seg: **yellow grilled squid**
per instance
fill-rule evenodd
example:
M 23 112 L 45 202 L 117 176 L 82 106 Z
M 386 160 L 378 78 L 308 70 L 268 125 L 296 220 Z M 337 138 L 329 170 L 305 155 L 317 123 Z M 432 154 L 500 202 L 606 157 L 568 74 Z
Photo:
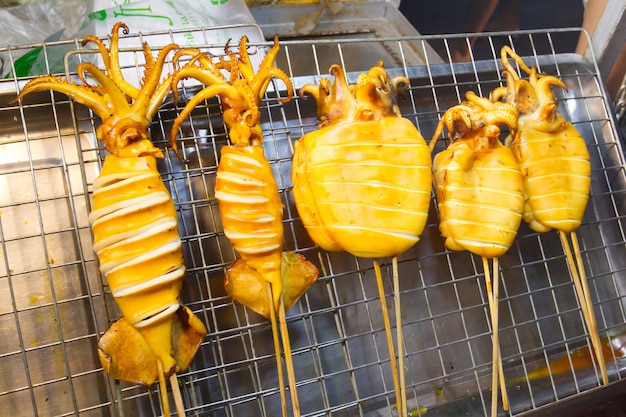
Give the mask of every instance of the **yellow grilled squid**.
M 288 76 L 273 65 L 279 50 L 278 36 L 274 36 L 274 46 L 269 50 L 256 71 L 248 54 L 247 38 L 240 39 L 238 53 L 231 51 L 227 43 L 223 56 L 217 59 L 194 49 L 181 50 L 174 59 L 178 63 L 181 57 L 189 57 L 189 61 L 177 70 L 173 80 L 174 87 L 184 78 L 194 78 L 205 86 L 190 99 L 175 120 L 171 132 L 172 146 L 176 149 L 174 140 L 184 119 L 188 117 L 194 108 L 213 96 L 218 96 L 232 145 L 222 147 L 216 176 L 215 197 L 219 205 L 223 230 L 239 257 L 226 271 L 224 283 L 226 291 L 234 300 L 267 317 L 271 321 L 277 365 L 283 416 L 287 415 L 280 349 L 280 339 L 282 339 L 294 416 L 300 416 L 295 377 L 285 313 L 317 279 L 318 269 L 303 257 L 291 252 L 283 252 L 282 204 L 278 188 L 272 173 L 272 168 L 264 153 L 259 107 L 272 77 L 281 80 L 287 88 L 287 95 L 281 102 L 289 102 L 294 91 Z M 280 338 L 278 333 L 277 316 L 280 323 Z
M 492 102 L 503 101 L 515 106 L 519 110 L 518 131 L 505 139 L 506 145 L 511 148 L 518 162 L 524 181 L 525 205 L 523 217 L 532 229 L 538 232 L 547 232 L 553 229 L 558 232 L 592 343 L 604 385 L 609 382 L 596 320 L 577 237 L 576 229 L 581 225 L 589 197 L 591 182 L 591 166 L 589 153 L 584 139 L 578 130 L 557 111 L 558 104 L 552 88 L 556 86 L 566 90 L 566 84 L 557 77 L 537 72 L 536 67 L 529 68 L 511 48 L 505 45 L 501 50 L 501 58 L 507 85 L 494 90 L 491 97 Z M 510 56 L 528 76 L 528 80 L 522 79 L 509 61 Z
M 93 247 L 99 261 L 100 269 L 123 315 L 99 340 L 99 356 L 105 370 L 115 378 L 151 385 L 157 378 L 163 382 L 165 377 L 187 368 L 206 333 L 204 324 L 179 302 L 185 268 L 175 206 L 157 170 L 156 159 L 164 156 L 149 140 L 148 125 L 170 89 L 170 79 L 160 80 L 167 55 L 178 47 L 174 43 L 164 47 L 155 60 L 148 45 L 144 43 L 143 49 L 147 64 L 141 86 L 136 87 L 123 80 L 118 53 L 119 31 L 128 34 L 128 28 L 122 23 L 116 23 L 112 30 L 110 50 L 96 36 L 87 36 L 82 44 L 94 43 L 103 57 L 105 71 L 88 62 L 78 65 L 78 74 L 83 84 L 73 84 L 63 78 L 43 76 L 30 81 L 19 94 L 19 99 L 34 91 L 48 89 L 55 90 L 92 109 L 102 120 L 95 133 L 110 154 L 106 158 L 100 173 L 93 183 L 93 205 L 89 218 L 94 238 Z
M 409 120 L 402 117 L 398 108 L 396 91 L 403 85 L 409 85 L 405 77 L 390 77 L 381 63 L 360 75 L 355 85 L 348 85 L 343 68 L 336 65 L 331 67 L 334 83 L 322 78 L 319 85 L 302 86 L 301 94 L 310 94 L 316 99 L 319 122 L 319 129 L 308 133 L 295 143 L 292 170 L 293 193 L 298 212 L 309 235 L 318 246 L 329 251 L 346 251 L 356 256 L 374 258 L 399 255 L 417 243 L 426 223 L 431 194 L 431 169 L 430 152 L 421 134 Z
M 516 236 L 521 222 L 524 205 L 523 180 L 518 164 L 511 150 L 500 142 L 500 125 L 507 124 L 514 131 L 517 121 L 516 107 L 502 103 L 494 104 L 468 91 L 468 101 L 446 111 L 429 145 L 433 149 L 444 125 L 448 127 L 450 143 L 446 149 L 436 154 L 433 163 L 435 192 L 437 200 L 440 222 L 440 230 L 447 248 L 453 250 L 467 250 L 480 256 L 491 258 L 502 256 L 510 247 Z
M 502 61 L 505 67 L 507 86 L 495 90 L 491 100 L 496 101 L 501 99 L 516 106 L 519 110 L 518 129 L 515 135 L 507 137 L 505 143 L 513 150 L 523 176 L 526 199 L 524 219 L 536 232 L 545 232 L 553 229 L 569 233 L 580 226 L 586 207 L 590 190 L 591 178 L 591 169 L 588 150 L 584 140 L 578 130 L 557 111 L 557 102 L 551 87 L 555 86 L 566 89 L 564 82 L 555 76 L 536 73 L 536 68 L 528 68 L 518 56 L 505 46 L 502 51 Z M 529 73 L 529 80 L 521 79 L 507 59 L 510 54 L 523 69 Z

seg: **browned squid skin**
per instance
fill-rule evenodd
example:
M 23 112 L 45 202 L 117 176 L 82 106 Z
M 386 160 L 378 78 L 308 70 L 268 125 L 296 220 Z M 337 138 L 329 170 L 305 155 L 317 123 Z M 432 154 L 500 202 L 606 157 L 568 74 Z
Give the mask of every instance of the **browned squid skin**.
M 424 139 L 411 122 L 401 116 L 397 101 L 397 92 L 409 81 L 404 77 L 390 77 L 380 62 L 366 73 L 361 73 L 354 85 L 349 85 L 342 67 L 333 64 L 330 71 L 334 78 L 334 83 L 322 78 L 318 85 L 305 85 L 300 91 L 301 95 L 309 94 L 316 100 L 319 130 L 308 133 L 295 143 L 292 173 L 293 193 L 299 215 L 311 239 L 323 249 L 330 251 L 347 251 L 356 256 L 375 258 L 399 255 L 416 243 L 426 223 L 431 193 L 431 166 L 430 153 Z
M 294 91 L 289 77 L 273 65 L 279 50 L 278 36 L 274 38 L 274 45 L 267 53 L 256 72 L 248 54 L 247 38 L 240 39 L 238 53 L 233 52 L 226 46 L 225 55 L 217 60 L 196 50 L 183 50 L 176 57 L 177 62 L 183 56 L 190 57 L 189 61 L 178 70 L 173 79 L 174 87 L 184 78 L 194 78 L 206 86 L 189 100 L 172 125 L 172 147 L 176 148 L 174 140 L 183 121 L 203 101 L 217 95 L 220 99 L 224 122 L 228 126 L 231 145 L 221 148 L 221 155 L 216 177 L 215 196 L 218 202 L 224 233 L 246 266 L 242 267 L 240 262 L 228 269 L 224 287 L 232 298 L 258 312 L 265 312 L 272 308 L 277 309 L 284 294 L 299 292 L 304 281 L 306 289 L 315 281 L 295 279 L 281 271 L 285 256 L 283 252 L 283 206 L 271 166 L 264 154 L 259 106 L 271 79 L 276 77 L 287 86 L 287 96 L 280 101 L 289 101 Z M 266 293 L 255 293 L 268 284 L 272 287 L 273 306 L 269 305 Z M 303 257 L 293 257 L 298 262 L 309 264 Z
M 123 315 L 99 340 L 99 356 L 105 370 L 115 378 L 151 385 L 159 376 L 158 363 L 165 375 L 184 370 L 189 364 L 206 333 L 204 324 L 179 302 L 185 268 L 174 203 L 156 168 L 156 159 L 164 156 L 149 140 L 148 129 L 150 121 L 169 91 L 170 83 L 168 79 L 160 81 L 166 56 L 178 46 L 172 43 L 162 49 L 155 60 L 147 44 L 143 45 L 146 67 L 141 86 L 136 88 L 124 80 L 119 64 L 118 47 L 120 30 L 127 35 L 129 29 L 122 23 L 116 23 L 112 30 L 110 49 L 97 37 L 87 36 L 82 44 L 93 43 L 99 49 L 105 67 L 105 71 L 90 63 L 79 64 L 78 71 L 82 84 L 73 84 L 60 77 L 44 76 L 30 81 L 20 92 L 18 99 L 34 91 L 51 89 L 66 94 L 72 99 L 92 109 L 102 120 L 95 134 L 109 152 L 99 175 L 94 181 L 93 203 L 89 218 L 94 237 L 94 250 L 98 257 L 100 268 Z M 88 76 L 96 81 L 95 85 L 89 85 Z
M 246 306 L 271 321 L 271 313 L 272 304 L 259 298 L 259 294 L 267 294 L 270 285 L 268 281 L 264 280 L 259 272 L 253 268 L 240 258 L 227 268 L 224 280 L 224 284 L 227 294 L 240 303 Z M 285 310 L 289 310 L 317 279 L 319 272 L 316 266 L 306 260 L 303 255 L 289 251 L 283 251 L 280 267 L 282 280 L 288 284 L 283 285 L 282 300 Z
M 506 139 L 505 143 L 513 150 L 523 175 L 526 200 L 524 219 L 532 229 L 538 232 L 544 232 L 554 229 L 568 233 L 578 228 L 581 223 L 586 207 L 590 190 L 591 178 L 590 158 L 585 141 L 573 125 L 557 112 L 557 101 L 552 90 L 554 86 L 566 89 L 566 85 L 558 77 L 537 73 L 536 68 L 528 68 L 519 57 L 506 45 L 502 50 L 502 61 L 505 67 L 506 86 L 494 91 L 492 101 L 503 100 L 516 106 L 520 113 L 517 132 Z M 512 57 L 529 76 L 528 80 L 522 79 L 509 62 L 508 57 Z

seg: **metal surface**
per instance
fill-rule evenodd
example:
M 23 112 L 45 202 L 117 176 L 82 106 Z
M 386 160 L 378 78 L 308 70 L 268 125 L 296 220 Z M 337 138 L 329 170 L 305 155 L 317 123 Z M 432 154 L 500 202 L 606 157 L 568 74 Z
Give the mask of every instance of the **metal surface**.
M 276 3 L 261 5 L 250 4 L 249 8 L 256 22 L 260 27 L 266 39 L 270 39 L 277 33 L 281 39 L 302 39 L 306 40 L 323 39 L 343 40 L 353 38 L 381 39 L 386 38 L 416 36 L 420 35 L 407 19 L 398 10 L 397 6 L 388 0 L 341 1 L 341 9 L 335 16 L 329 11 L 325 11 L 316 25 L 305 33 L 299 32 L 303 17 L 308 16 L 311 20 L 323 6 L 317 2 L 287 3 Z M 432 62 L 443 62 L 428 44 L 416 44 L 406 43 L 403 57 L 399 58 L 396 51 L 387 42 L 371 42 L 366 44 L 354 43 L 350 51 L 354 56 L 349 59 L 358 61 L 360 57 L 375 56 L 386 61 L 390 67 L 392 62 L 396 65 L 425 65 L 427 57 Z M 307 60 L 294 60 L 293 65 L 306 69 L 311 68 Z M 301 56 L 297 49 L 291 52 L 297 56 Z M 302 56 L 307 57 L 307 52 L 303 51 Z
M 617 91 L 613 103 L 618 129 L 621 133 L 622 137 L 626 137 L 626 75 L 625 75 L 620 86 Z
M 0 408 L 7 415 L 34 416 L 160 416 L 157 388 L 115 382 L 102 371 L 96 355 L 96 340 L 119 315 L 107 286 L 98 276 L 87 219 L 92 182 L 105 155 L 93 141 L 98 119 L 60 94 L 39 93 L 19 103 L 9 102 L 26 79 L 8 79 L 0 83 Z M 587 139 L 593 170 L 591 196 L 583 223 L 578 232 L 601 337 L 614 343 L 606 357 L 611 382 L 625 378 L 626 236 L 623 220 L 626 210 L 626 179 L 623 153 L 596 65 L 575 55 L 557 54 L 558 32 L 521 32 L 508 36 L 480 35 L 493 49 L 493 58 L 461 64 L 433 64 L 413 66 L 403 61 L 404 51 L 439 42 L 445 47 L 453 36 L 282 42 L 278 65 L 292 77 L 296 88 L 325 76 L 331 63 L 344 65 L 352 79 L 381 59 L 373 54 L 352 59 L 354 48 L 377 50 L 383 42 L 395 51 L 400 61 L 385 62 L 391 73 L 408 75 L 412 85 L 401 112 L 429 139 L 440 115 L 469 89 L 484 95 L 503 82 L 498 64 L 500 46 L 506 41 L 515 47 L 533 47 L 525 62 L 562 78 L 569 90 L 560 94 L 560 109 Z M 264 100 L 262 115 L 266 154 L 272 164 L 284 205 L 285 249 L 300 251 L 324 273 L 287 316 L 303 416 L 395 416 L 393 384 L 371 260 L 317 250 L 306 234 L 292 202 L 290 175 L 293 141 L 316 128 L 315 102 L 297 97 L 283 105 L 275 97 L 284 95 L 279 82 Z M 213 190 L 219 148 L 228 143 L 217 102 L 211 101 L 196 110 L 181 131 L 180 145 L 188 163 L 182 163 L 169 152 L 158 165 L 178 207 L 187 267 L 182 300 L 208 325 L 209 333 L 189 370 L 178 375 L 188 416 L 279 416 L 280 404 L 270 323 L 228 298 L 222 286 L 223 271 L 236 257 L 222 231 Z M 433 205 L 421 241 L 399 258 L 408 401 L 414 415 L 488 416 L 490 397 L 491 333 L 481 261 L 468 253 L 445 251 Z M 601 376 L 590 358 L 590 344 L 557 233 L 536 234 L 523 224 L 513 248 L 501 258 L 500 338 L 512 416 L 596 391 Z M 176 110 L 171 100 L 161 108 L 151 127 L 152 139 L 163 148 Z M 393 306 L 389 260 L 382 259 L 389 305 Z M 138 38 L 136 49 L 123 50 L 131 62 L 142 62 Z M 89 58 L 90 51 L 70 53 L 67 62 Z M 543 378 L 532 372 L 553 364 Z M 294 65 L 301 60 L 312 63 L 306 67 Z

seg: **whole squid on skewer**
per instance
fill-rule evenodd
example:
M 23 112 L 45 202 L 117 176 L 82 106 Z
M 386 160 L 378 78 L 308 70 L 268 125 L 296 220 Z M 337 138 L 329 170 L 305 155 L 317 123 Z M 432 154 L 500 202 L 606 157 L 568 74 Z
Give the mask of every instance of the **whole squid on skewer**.
M 99 38 L 92 36 L 85 37 L 83 45 L 94 43 L 103 57 L 105 72 L 89 62 L 79 64 L 77 72 L 83 84 L 74 84 L 67 80 L 51 76 L 42 76 L 31 81 L 21 90 L 18 99 L 38 90 L 55 90 L 92 109 L 102 120 L 95 133 L 108 152 L 102 170 L 93 183 L 93 205 L 89 217 L 94 239 L 93 246 L 99 261 L 99 266 L 123 315 L 98 341 L 99 356 L 104 369 L 114 378 L 150 385 L 159 379 L 164 414 L 170 415 L 166 381 L 169 376 L 178 415 L 184 415 L 184 407 L 175 374 L 186 369 L 207 332 L 203 323 L 186 307 L 179 303 L 185 268 L 175 206 L 156 168 L 156 159 L 164 155 L 149 139 L 149 122 L 170 90 L 170 77 L 160 80 L 167 55 L 178 47 L 174 44 L 166 45 L 155 60 L 148 45 L 142 44 L 146 63 L 142 84 L 137 88 L 123 79 L 118 53 L 119 31 L 128 34 L 128 28 L 121 22 L 113 26 L 109 50 Z M 90 85 L 87 76 L 98 84 Z
M 482 257 L 493 332 L 492 369 L 492 393 L 491 416 L 497 415 L 498 381 L 502 392 L 503 409 L 508 410 L 508 401 L 501 359 L 498 332 L 498 260 L 511 246 L 518 232 L 524 206 L 523 183 L 518 164 L 511 150 L 500 142 L 501 126 L 506 124 L 513 133 L 516 129 L 518 113 L 515 107 L 507 103 L 492 103 L 489 99 L 480 97 L 470 91 L 466 93 L 467 101 L 448 109 L 441 119 L 429 145 L 432 152 L 443 130 L 447 127 L 450 143 L 446 149 L 436 154 L 433 163 L 434 186 L 438 207 L 441 234 L 445 239 L 445 247 L 451 250 L 467 250 Z M 493 270 L 489 264 L 489 258 L 493 264 Z
M 295 142 L 292 173 L 293 193 L 298 212 L 309 235 L 318 246 L 327 251 L 346 251 L 356 256 L 373 258 L 385 326 L 399 414 L 407 416 L 401 324 L 397 324 L 398 366 L 391 330 L 378 258 L 392 257 L 396 316 L 400 320 L 400 303 L 397 264 L 397 257 L 417 243 L 425 226 L 431 197 L 432 181 L 430 153 L 425 141 L 413 123 L 402 117 L 397 102 L 398 91 L 409 85 L 408 79 L 402 76 L 390 77 L 380 62 L 367 72 L 359 75 L 356 84 L 349 85 L 342 67 L 334 64 L 330 70 L 335 82 L 321 78 L 318 85 L 305 85 L 300 91 L 300 95 L 311 94 L 316 100 L 319 129 L 308 133 Z
M 557 111 L 558 103 L 553 91 L 554 86 L 566 89 L 564 82 L 557 77 L 537 72 L 535 67 L 529 68 L 510 47 L 504 46 L 500 52 L 507 85 L 494 90 L 491 99 L 495 102 L 501 100 L 516 106 L 519 111 L 518 131 L 506 139 L 506 143 L 513 151 L 523 175 L 525 198 L 524 219 L 532 229 L 538 232 L 547 232 L 553 229 L 557 230 L 563 247 L 587 328 L 589 332 L 595 356 L 601 372 L 602 382 L 607 385 L 608 377 L 594 311 L 576 232 L 582 221 L 590 192 L 591 168 L 589 153 L 584 139 L 578 130 Z M 510 62 L 510 56 L 528 76 L 528 80 L 522 79 Z
M 317 279 L 318 269 L 301 255 L 283 251 L 282 203 L 270 164 L 264 154 L 259 106 L 271 79 L 275 77 L 283 81 L 287 88 L 287 96 L 282 102 L 290 101 L 294 89 L 287 75 L 273 65 L 279 49 L 278 37 L 274 37 L 274 45 L 266 54 L 256 72 L 248 55 L 246 37 L 240 41 L 237 55 L 226 44 L 225 55 L 217 60 L 196 50 L 181 50 L 175 58 L 178 63 L 185 56 L 190 60 L 178 70 L 173 80 L 174 87 L 184 78 L 195 78 L 206 86 L 191 98 L 174 121 L 171 133 L 172 147 L 176 150 L 175 138 L 182 123 L 199 103 L 214 96 L 219 97 L 232 145 L 222 147 L 216 178 L 215 196 L 219 204 L 224 233 L 240 257 L 226 272 L 225 287 L 230 297 L 271 320 L 275 347 L 283 416 L 287 415 L 280 350 L 280 339 L 282 339 L 294 416 L 298 417 L 300 412 L 285 313 Z M 280 335 L 277 328 L 277 315 Z

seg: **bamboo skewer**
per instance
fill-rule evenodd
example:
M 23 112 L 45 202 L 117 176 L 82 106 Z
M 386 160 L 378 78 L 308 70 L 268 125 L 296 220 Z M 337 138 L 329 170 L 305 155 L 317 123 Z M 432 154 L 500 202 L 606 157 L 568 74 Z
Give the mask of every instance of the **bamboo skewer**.
M 387 342 L 389 353 L 394 389 L 396 393 L 396 406 L 399 416 L 406 416 L 408 413 L 402 411 L 406 403 L 404 396 L 404 391 L 401 387 L 398 370 L 398 365 L 396 359 L 396 354 L 388 311 L 381 270 L 378 260 L 374 259 L 373 262 L 380 301 Z
M 286 313 L 282 297 L 281 295 L 278 315 L 280 331 L 282 339 L 286 365 L 288 381 L 289 385 L 292 404 L 293 417 L 300 417 L 300 412 L 299 401 L 297 393 L 297 389 L 291 350 L 290 342 L 286 320 Z
M 593 306 L 584 267 L 581 254 L 580 249 L 575 231 L 570 232 L 572 247 L 575 258 L 577 270 L 579 271 L 579 276 L 581 280 L 582 288 L 586 300 L 589 308 L 592 313 L 593 311 Z M 596 323 L 595 314 L 592 317 L 594 323 Z
M 167 385 L 164 373 L 163 366 L 160 360 L 157 360 L 157 366 L 159 382 L 160 394 L 163 411 L 163 416 L 169 416 L 170 414 L 169 400 L 168 397 Z
M 399 410 L 400 416 L 408 416 L 408 410 L 406 392 L 406 385 L 404 369 L 403 336 L 401 321 L 400 294 L 399 284 L 398 261 L 397 256 L 392 257 L 392 269 L 394 288 L 395 314 L 396 314 L 396 328 L 397 342 L 398 356 L 399 382 L 401 406 Z
M 270 307 L 270 320 L 273 338 L 274 349 L 276 358 L 276 364 L 277 368 L 279 389 L 281 401 L 281 405 L 282 417 L 288 417 L 284 379 L 281 357 L 280 336 L 277 323 L 276 312 L 274 308 Z M 274 305 L 271 286 L 268 287 L 268 295 L 270 306 Z
M 602 344 L 600 339 L 596 320 L 585 271 L 582 260 L 576 234 L 574 231 L 569 233 L 572 241 L 573 250 L 575 255 L 572 255 L 572 248 L 567 238 L 567 234 L 563 231 L 559 231 L 559 235 L 566 257 L 569 269 L 580 304 L 584 320 L 591 339 L 593 350 L 601 372 L 602 382 L 605 386 L 609 382 L 603 352 Z
M 509 404 L 508 395 L 506 389 L 506 380 L 505 380 L 499 340 L 499 314 L 498 316 L 499 308 L 499 258 L 493 258 L 493 277 L 492 279 L 494 290 L 492 301 L 495 306 L 495 314 L 496 322 L 498 325 L 498 334 L 497 353 L 498 357 L 497 361 L 498 365 L 498 370 L 503 407 L 505 411 L 509 411 Z
M 492 342 L 492 381 L 491 416 L 496 417 L 497 415 L 498 396 L 499 380 L 498 375 L 500 366 L 498 364 L 498 348 L 499 344 L 497 316 L 497 304 L 493 303 L 496 296 L 491 280 L 487 258 L 483 257 L 483 262 L 485 267 L 484 271 L 486 283 L 492 328 L 493 337 Z M 497 292 L 497 284 L 495 290 Z
M 185 413 L 184 404 L 182 400 L 182 396 L 179 387 L 176 373 L 172 373 L 169 378 L 170 385 L 172 390 L 175 406 L 178 417 L 185 417 Z
M 171 416 L 167 386 L 167 382 L 161 361 L 157 359 L 157 367 L 159 379 L 160 397 L 164 416 Z M 176 373 L 172 373 L 169 377 L 169 381 L 173 396 L 177 415 L 181 417 L 185 417 L 185 410 L 181 392 L 179 387 Z
M 488 258 L 482 256 L 487 293 L 493 335 L 492 346 L 492 393 L 491 416 L 497 416 L 498 387 L 500 387 L 503 408 L 506 412 L 509 408 L 509 403 L 504 376 L 499 339 L 499 276 L 498 257 L 492 258 L 493 266 L 493 279 L 490 270 Z

